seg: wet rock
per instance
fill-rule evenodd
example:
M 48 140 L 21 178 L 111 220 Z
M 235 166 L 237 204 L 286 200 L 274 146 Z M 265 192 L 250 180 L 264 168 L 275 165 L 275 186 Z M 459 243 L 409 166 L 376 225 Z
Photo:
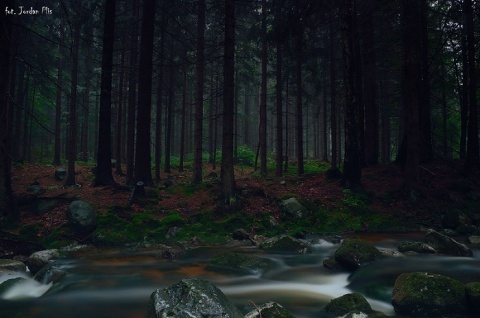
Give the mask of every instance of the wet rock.
M 452 278 L 442 275 L 423 272 L 414 272 L 412 273 L 404 273 L 397 277 L 392 294 L 392 305 L 397 313 L 411 317 L 442 317 L 452 315 L 458 315 L 466 312 L 466 303 L 464 286 L 458 281 Z
M 370 305 L 365 298 L 365 297 L 358 293 L 350 293 L 334 299 L 332 300 L 326 305 L 325 310 L 328 314 L 334 317 L 343 316 L 350 314 L 359 313 L 369 313 L 373 311 Z
M 95 229 L 97 225 L 97 215 L 95 209 L 88 203 L 84 201 L 78 200 L 70 204 L 67 210 L 67 216 L 70 226 L 78 233 L 83 234 L 88 233 Z
M 172 238 L 176 236 L 180 232 L 181 228 L 177 227 L 170 227 L 167 231 L 166 238 Z
M 147 318 L 165 318 L 169 317 L 182 318 L 202 317 L 219 318 L 244 318 L 242 314 L 228 298 L 216 286 L 205 280 L 195 279 L 184 279 L 179 282 L 163 289 L 158 289 L 151 294 L 148 309 Z
M 304 242 L 298 239 L 285 235 L 280 235 L 267 239 L 260 244 L 260 248 L 267 251 L 282 252 L 287 252 L 296 253 L 300 254 L 311 253 L 311 248 Z
M 60 256 L 59 251 L 56 249 L 52 249 L 48 250 L 45 250 L 36 252 L 32 254 L 27 258 L 25 262 L 29 269 L 32 274 L 33 275 L 37 274 L 43 267 L 50 263 L 50 259 L 51 260 Z
M 399 244 L 398 249 L 398 251 L 403 253 L 408 252 L 412 252 L 424 254 L 436 254 L 437 252 L 433 247 L 426 243 L 422 242 L 418 242 L 406 241 L 408 242 L 403 242 Z
M 430 245 L 439 253 L 447 255 L 456 256 L 465 256 L 469 257 L 473 256 L 472 250 L 467 246 L 458 242 L 457 241 L 434 230 L 428 230 L 425 236 L 425 242 Z
M 1 284 L 0 282 L 0 295 L 1 295 L 15 285 L 23 281 L 26 281 L 26 278 L 22 277 L 15 277 L 2 282 Z
M 56 180 L 61 181 L 65 179 L 66 178 L 67 170 L 64 168 L 60 167 L 55 170 L 54 176 Z
M 345 240 L 335 252 L 334 255 L 335 260 L 343 266 L 351 270 L 354 270 L 365 264 L 376 260 L 382 256 L 381 252 L 371 244 L 366 241 L 358 239 L 349 239 Z
M 236 229 L 232 234 L 232 238 L 235 240 L 248 240 L 249 238 L 249 234 L 246 230 L 242 229 Z
M 307 212 L 306 208 L 300 204 L 296 198 L 293 197 L 286 200 L 281 201 L 279 205 L 281 211 L 286 218 L 293 219 L 299 219 L 303 217 Z
M 208 270 L 217 270 L 221 271 L 241 273 L 246 274 L 256 274 L 264 271 L 273 267 L 274 267 L 275 263 L 271 260 L 266 258 L 250 255 L 240 253 L 230 252 L 224 252 L 226 253 L 221 253 L 213 257 L 207 267 Z
M 480 247 L 480 236 L 469 236 L 468 238 L 468 242 L 474 246 L 479 247 Z
M 63 279 L 67 274 L 67 272 L 54 266 L 54 265 L 50 263 L 45 266 L 39 271 L 35 274 L 34 279 L 39 282 L 43 284 L 56 283 Z
M 27 192 L 31 192 L 35 194 L 40 194 L 45 192 L 45 190 L 41 188 L 40 184 L 36 181 L 35 182 L 28 186 L 26 190 Z
M 274 302 L 269 302 L 260 306 L 254 310 L 246 314 L 243 318 L 295 318 L 291 313 L 278 303 Z
M 20 261 L 16 260 L 4 259 L 0 259 L 0 272 L 5 271 L 25 272 L 26 271 L 26 267 L 24 263 Z
M 323 266 L 331 270 L 336 271 L 343 271 L 347 269 L 339 263 L 332 257 L 329 258 L 325 259 L 323 262 Z
M 470 309 L 470 311 L 476 314 L 480 314 L 480 282 L 473 282 L 465 285 L 465 290 L 468 308 Z

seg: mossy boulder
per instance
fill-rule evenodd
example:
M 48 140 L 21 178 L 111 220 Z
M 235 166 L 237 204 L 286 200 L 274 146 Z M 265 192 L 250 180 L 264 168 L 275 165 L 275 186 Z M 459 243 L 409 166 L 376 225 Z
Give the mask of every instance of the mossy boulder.
M 293 197 L 288 199 L 281 201 L 279 205 L 280 209 L 284 216 L 288 219 L 299 219 L 305 216 L 307 212 L 307 210 L 304 206 L 300 204 L 296 198 Z
M 412 252 L 426 254 L 436 254 L 437 252 L 433 247 L 426 243 L 422 242 L 410 241 L 406 241 L 408 242 L 403 242 L 399 244 L 398 249 L 398 251 L 403 253 L 408 252 Z
M 473 313 L 480 314 L 480 282 L 473 282 L 465 285 L 465 290 L 467 302 L 467 304 L 469 308 Z
M 295 318 L 289 311 L 279 304 L 275 302 L 269 302 L 260 306 L 254 310 L 246 314 L 243 318 Z
M 347 269 L 354 270 L 365 264 L 376 260 L 382 256 L 382 253 L 370 243 L 366 241 L 358 239 L 348 239 L 350 240 L 345 240 L 335 252 L 334 257 L 336 261 Z
M 452 278 L 443 275 L 424 272 L 413 272 L 411 273 L 405 273 L 398 276 L 395 282 L 391 300 L 393 307 L 398 314 L 414 317 L 438 317 L 459 315 L 466 312 L 466 303 L 465 290 L 463 284 Z
M 205 280 L 197 279 L 184 279 L 179 282 L 163 289 L 158 289 L 151 294 L 150 301 L 148 307 L 147 318 L 164 318 L 171 317 L 180 318 L 203 317 L 241 318 L 245 317 L 235 306 L 216 286 Z
M 464 244 L 460 243 L 453 239 L 434 230 L 431 229 L 427 231 L 424 239 L 426 243 L 433 247 L 437 252 L 445 255 L 469 257 L 473 256 L 473 252 L 469 247 Z
M 1 295 L 7 291 L 9 289 L 15 285 L 21 282 L 26 280 L 26 278 L 22 277 L 15 277 L 2 282 L 1 284 L 0 282 L 0 295 Z
M 293 237 L 285 235 L 279 235 L 281 236 L 276 236 L 268 239 L 261 243 L 260 248 L 267 251 L 275 252 L 296 253 L 300 254 L 311 253 L 311 249 L 309 245 L 302 241 Z
M 97 218 L 97 214 L 93 206 L 86 202 L 81 200 L 77 200 L 72 202 L 69 206 L 67 210 L 67 217 L 69 224 L 76 233 L 83 234 L 89 233 L 96 228 L 98 223 Z
M 29 269 L 32 275 L 34 275 L 38 273 L 43 267 L 49 264 L 52 259 L 57 258 L 61 255 L 57 249 L 51 249 L 49 250 L 38 251 L 30 255 L 25 262 Z
M 16 260 L 6 259 L 0 259 L 0 272 L 5 271 L 9 271 L 24 272 L 26 271 L 26 267 L 24 263 L 20 261 Z
M 273 267 L 275 264 L 272 260 L 265 258 L 260 257 L 241 253 L 229 252 L 224 252 L 226 253 L 221 253 L 213 257 L 207 267 L 208 270 L 217 270 L 227 272 L 232 272 L 248 274 L 255 274 L 266 270 Z
M 334 299 L 332 300 L 326 305 L 325 310 L 327 314 L 334 317 L 343 316 L 353 312 L 357 313 L 361 312 L 364 313 L 368 313 L 372 312 L 372 308 L 364 296 L 358 293 L 350 293 Z

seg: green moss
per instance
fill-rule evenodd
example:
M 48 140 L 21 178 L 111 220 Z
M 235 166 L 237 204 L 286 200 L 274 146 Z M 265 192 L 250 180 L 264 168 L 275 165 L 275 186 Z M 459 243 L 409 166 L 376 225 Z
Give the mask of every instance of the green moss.
M 465 290 L 467 302 L 469 308 L 473 313 L 480 314 L 480 282 L 473 282 L 465 285 Z
M 343 242 L 340 246 L 335 252 L 334 256 L 336 261 L 346 267 L 351 269 L 355 269 L 364 264 L 373 261 L 377 259 L 381 256 L 381 252 L 368 242 L 358 239 L 350 239 Z
M 365 298 L 359 293 L 350 293 L 334 299 L 325 307 L 325 310 L 328 314 L 336 317 L 345 315 L 351 312 L 359 312 L 368 313 L 372 312 L 372 308 Z

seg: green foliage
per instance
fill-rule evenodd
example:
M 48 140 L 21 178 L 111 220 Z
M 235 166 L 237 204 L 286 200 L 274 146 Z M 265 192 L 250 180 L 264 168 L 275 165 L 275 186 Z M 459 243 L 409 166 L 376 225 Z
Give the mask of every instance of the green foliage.
M 255 158 L 255 154 L 247 145 L 243 145 L 237 148 L 237 156 L 238 164 L 246 166 L 250 166 L 252 167 L 254 166 Z
M 367 194 L 363 192 L 359 192 L 353 191 L 349 189 L 344 189 L 343 192 L 344 197 L 343 202 L 344 207 L 350 211 L 354 214 L 368 214 L 371 210 L 368 204 L 369 203 L 369 199 Z

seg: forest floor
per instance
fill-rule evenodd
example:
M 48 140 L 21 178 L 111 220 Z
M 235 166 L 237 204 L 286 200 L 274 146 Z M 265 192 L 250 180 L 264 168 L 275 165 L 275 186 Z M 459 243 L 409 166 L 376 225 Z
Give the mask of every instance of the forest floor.
M 259 217 L 272 216 L 276 220 L 283 222 L 279 202 L 284 199 L 295 197 L 310 210 L 319 208 L 331 214 L 320 214 L 317 218 L 333 218 L 340 213 L 345 213 L 328 227 L 317 226 L 318 231 L 355 231 L 408 230 L 419 226 L 434 227 L 441 224 L 441 218 L 452 209 L 463 209 L 469 213 L 478 213 L 480 190 L 478 175 L 464 173 L 461 162 L 441 160 L 421 167 L 421 186 L 418 197 L 413 198 L 402 191 L 403 175 L 399 166 L 395 164 L 364 168 L 362 172 L 363 189 L 358 195 L 342 188 L 339 179 L 329 179 L 324 172 L 310 173 L 303 176 L 290 175 L 283 177 L 262 177 L 250 167 L 236 167 L 236 181 L 242 216 L 252 217 L 251 224 Z M 59 228 L 66 228 L 67 221 L 66 211 L 70 202 L 76 199 L 87 201 L 95 207 L 100 215 L 107 215 L 115 207 L 118 215 L 127 213 L 142 216 L 148 211 L 157 211 L 156 218 L 161 219 L 167 217 L 172 210 L 183 219 L 187 220 L 206 211 L 218 211 L 219 170 L 213 171 L 210 165 L 205 165 L 205 181 L 199 186 L 190 186 L 191 172 L 179 172 L 173 168 L 171 174 L 161 174 L 162 180 L 155 188 L 148 189 L 147 194 L 148 199 L 128 204 L 131 193 L 124 187 L 114 187 L 110 186 L 92 187 L 93 175 L 91 165 L 76 165 L 76 181 L 79 186 L 74 188 L 63 188 L 63 181 L 59 181 L 54 178 L 55 167 L 33 164 L 15 165 L 12 181 L 15 195 L 19 202 L 19 217 L 17 221 L 0 220 L 1 227 L 7 233 L 17 234 L 22 232 L 22 228 L 32 226 L 39 241 Z M 29 203 L 34 198 L 58 198 L 63 200 L 48 212 L 40 215 L 31 213 Z M 356 213 L 360 215 L 356 222 L 350 224 L 348 213 Z M 33 193 L 28 189 L 33 183 L 41 188 L 40 193 Z M 125 176 L 113 175 L 117 183 L 124 184 Z M 311 160 L 309 164 L 318 167 L 329 165 Z M 385 220 L 390 220 L 389 225 L 385 226 Z M 376 215 L 377 219 L 372 219 L 370 215 Z M 226 216 L 218 213 L 218 218 Z

